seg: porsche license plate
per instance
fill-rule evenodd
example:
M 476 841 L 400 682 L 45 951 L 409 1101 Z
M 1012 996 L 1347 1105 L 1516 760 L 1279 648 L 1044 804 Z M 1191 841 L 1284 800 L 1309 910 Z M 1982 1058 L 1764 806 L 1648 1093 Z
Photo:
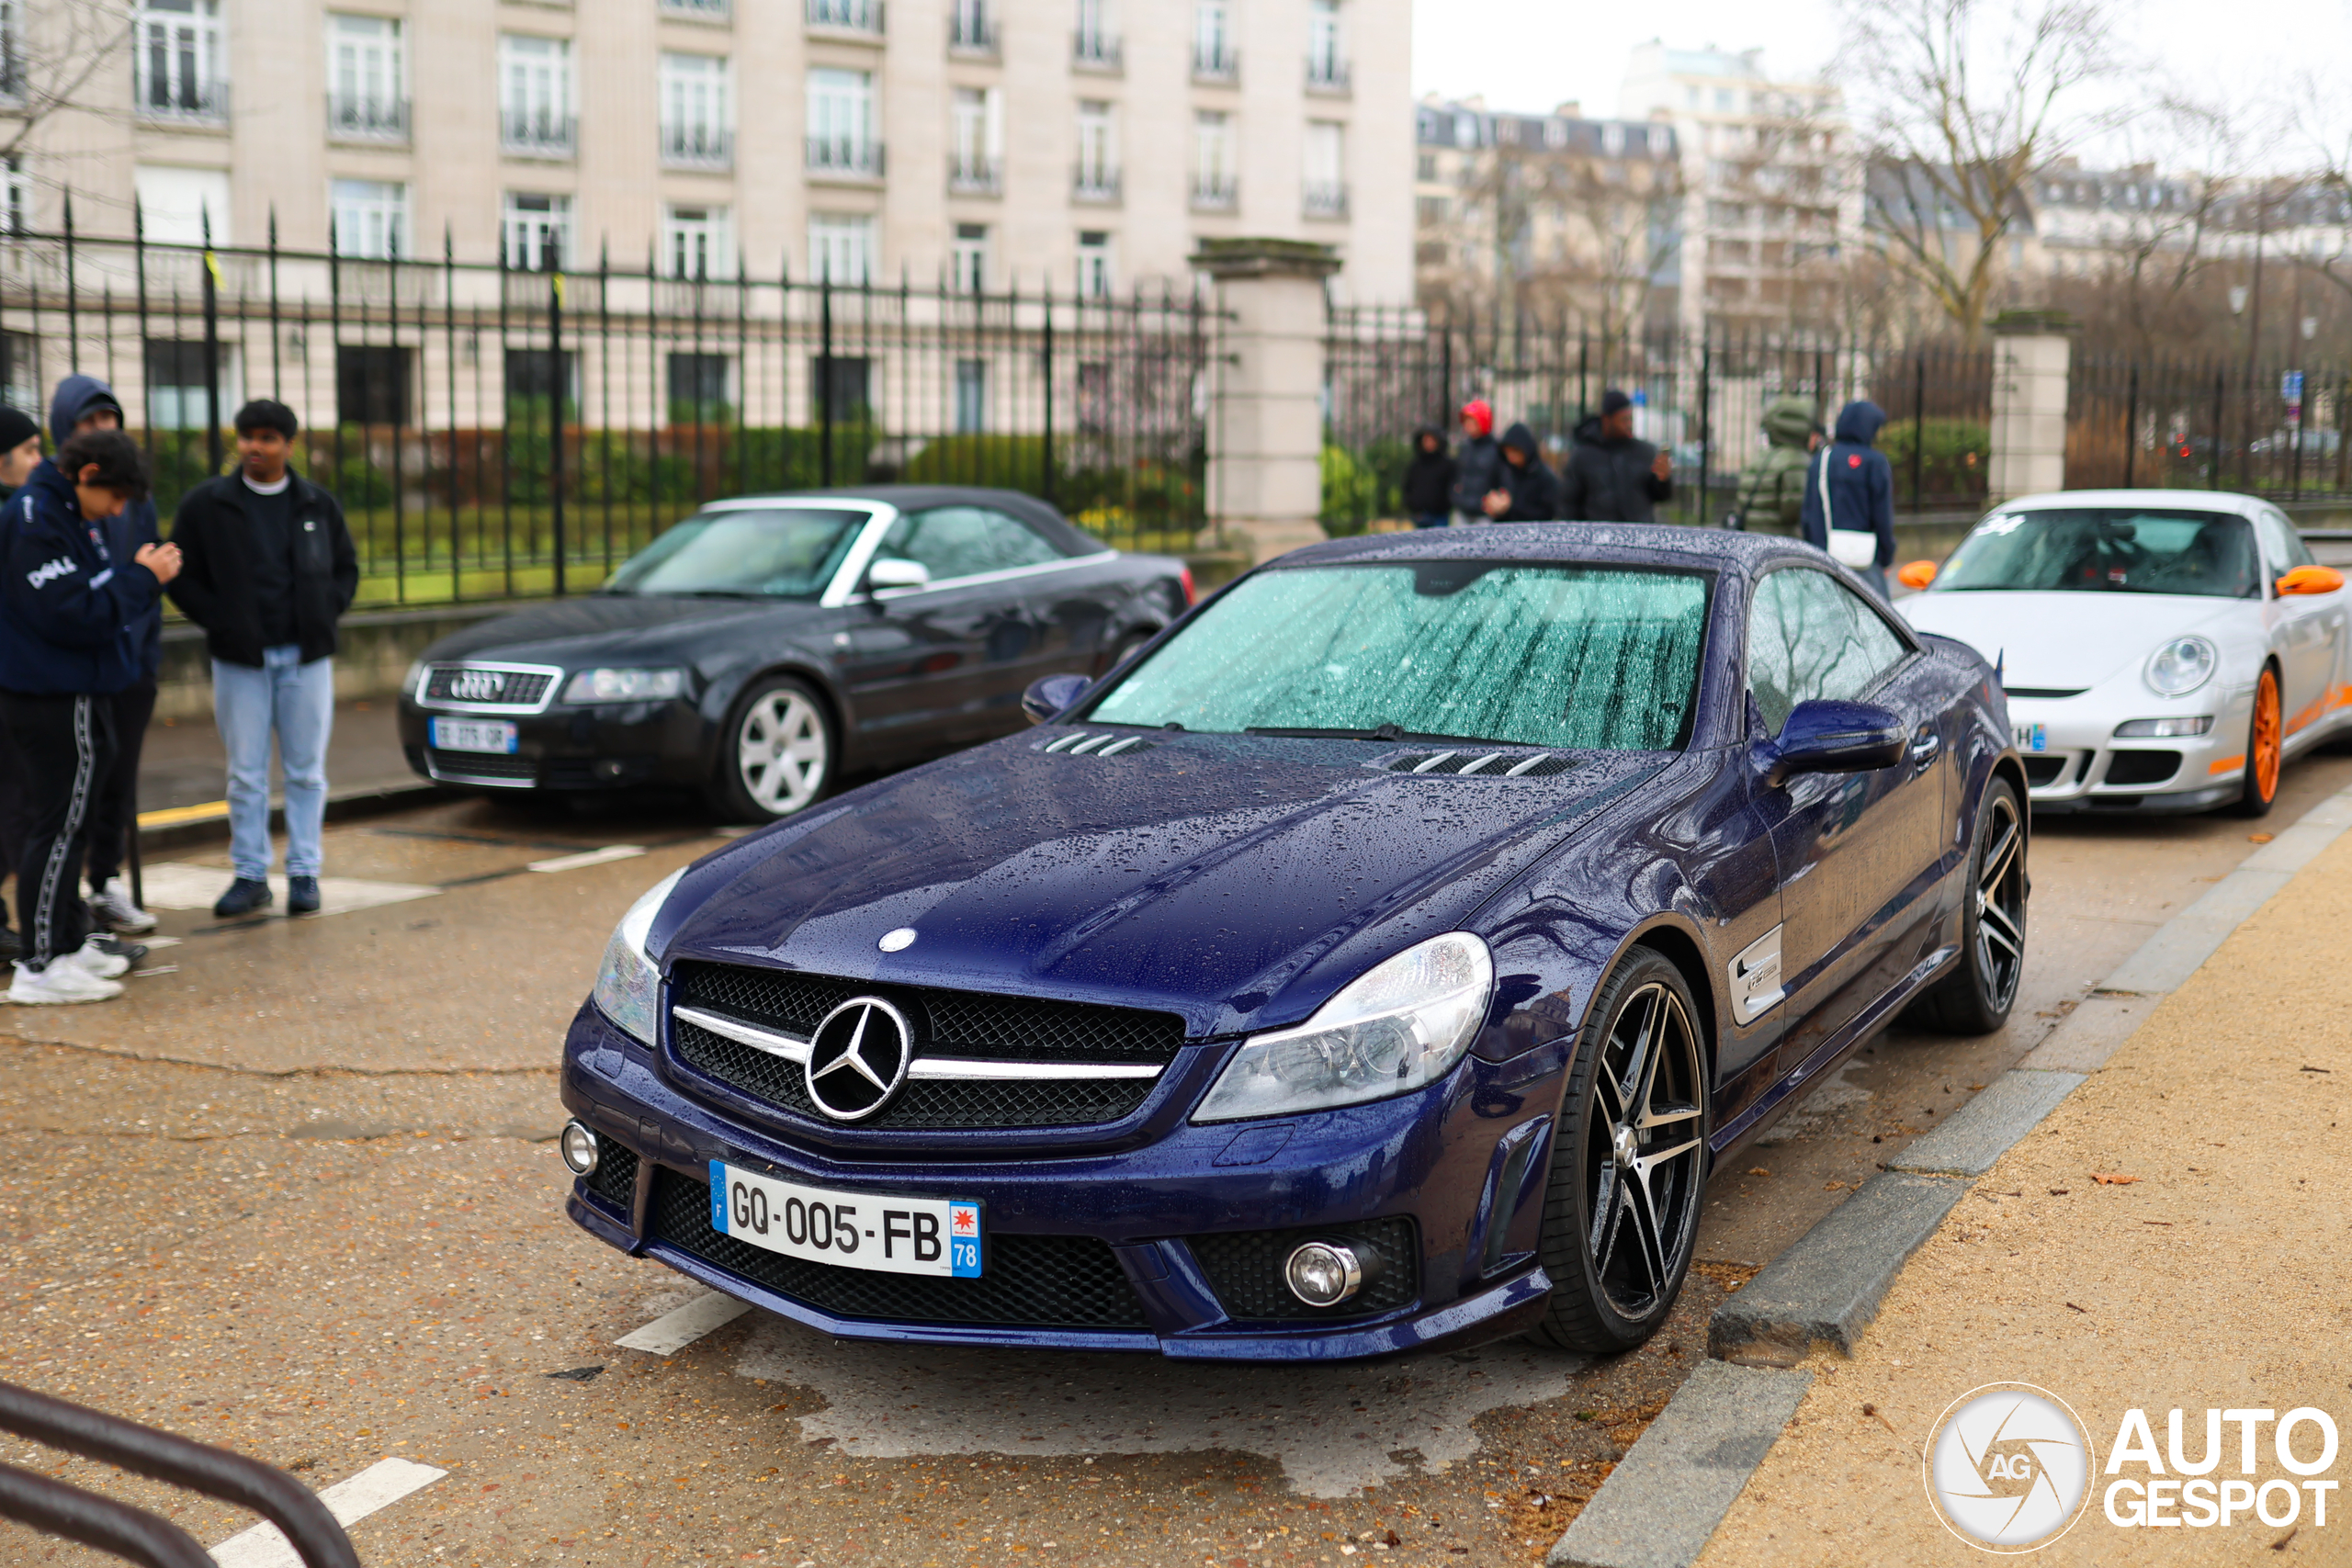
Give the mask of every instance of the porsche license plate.
M 2042 724 L 2016 725 L 2013 731 L 2014 740 L 2018 750 L 2034 753 L 2046 752 L 2049 749 L 2049 739 L 2046 726 Z
M 430 722 L 430 743 L 437 750 L 481 753 L 513 754 L 518 750 L 519 728 L 512 721 L 463 719 L 435 717 Z
M 815 1189 L 775 1179 L 715 1160 L 710 1165 L 713 1228 L 750 1246 L 806 1260 L 868 1270 L 976 1279 L 982 1274 L 983 1245 L 979 1203 L 973 1201 L 917 1199 Z

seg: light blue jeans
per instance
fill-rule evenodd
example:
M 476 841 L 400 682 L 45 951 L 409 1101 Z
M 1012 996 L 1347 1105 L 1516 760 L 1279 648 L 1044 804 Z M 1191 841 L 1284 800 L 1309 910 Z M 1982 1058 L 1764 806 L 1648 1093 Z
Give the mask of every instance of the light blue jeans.
M 323 813 L 326 795 L 325 757 L 333 722 L 334 691 L 332 660 L 323 658 L 304 664 L 294 644 L 266 649 L 264 668 L 212 661 L 215 720 L 228 756 L 227 784 L 234 873 L 241 879 L 265 880 L 273 857 L 269 826 L 269 766 L 273 728 L 283 774 L 288 840 L 286 868 L 288 874 L 316 876 L 321 873 Z

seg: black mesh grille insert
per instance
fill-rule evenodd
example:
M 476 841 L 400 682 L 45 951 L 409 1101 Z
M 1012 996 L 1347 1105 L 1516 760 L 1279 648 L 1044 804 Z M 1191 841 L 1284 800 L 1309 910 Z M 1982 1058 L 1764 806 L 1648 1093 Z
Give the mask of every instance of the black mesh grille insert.
M 1193 1235 L 1185 1239 L 1229 1316 L 1241 1321 L 1317 1319 L 1362 1316 L 1400 1308 L 1417 1298 L 1419 1255 L 1414 1221 L 1398 1216 L 1330 1226 Z M 1283 1278 L 1283 1266 L 1294 1248 L 1309 1240 L 1341 1241 L 1357 1249 L 1360 1257 L 1379 1258 L 1382 1267 L 1353 1299 L 1332 1308 L 1313 1308 L 1293 1296 Z
M 538 762 L 532 758 L 432 750 L 425 753 L 431 772 L 437 777 L 536 781 Z
M 783 1295 L 837 1316 L 874 1320 L 1051 1328 L 1142 1329 L 1150 1325 L 1110 1246 L 1096 1237 L 986 1235 L 983 1277 L 962 1280 L 871 1272 L 808 1262 L 748 1246 L 711 1229 L 708 1186 L 665 1168 L 657 1168 L 650 1208 L 648 1235 Z
M 2030 787 L 2042 787 L 2058 783 L 2073 760 L 2069 753 L 2027 755 L 2021 760 Z
M 2183 757 L 2179 751 L 2168 750 L 2118 750 L 2112 755 L 2104 782 L 2112 785 L 2142 785 L 2162 783 L 2173 777 L 2178 771 Z
M 632 1216 L 636 1181 L 639 1161 L 636 1152 L 608 1139 L 598 1139 L 599 1160 L 595 1169 L 580 1180 L 583 1190 L 616 1208 L 625 1216 Z

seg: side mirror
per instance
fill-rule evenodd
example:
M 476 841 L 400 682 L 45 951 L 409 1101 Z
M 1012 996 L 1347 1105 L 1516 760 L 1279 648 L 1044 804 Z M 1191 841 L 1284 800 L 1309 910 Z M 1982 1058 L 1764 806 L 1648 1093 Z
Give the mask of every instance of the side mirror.
M 1045 723 L 1072 705 L 1091 683 L 1088 677 L 1072 673 L 1046 675 L 1034 682 L 1024 691 L 1021 702 L 1022 710 L 1033 724 Z
M 1816 699 L 1797 705 L 1776 739 L 1759 743 L 1757 749 L 1768 785 L 1777 787 L 1795 774 L 1813 773 L 1862 773 L 1894 765 L 1905 757 L 1908 739 L 1901 719 L 1891 711 L 1869 704 Z
M 887 592 L 913 592 L 926 589 L 930 583 L 930 575 L 927 568 L 918 562 L 896 558 L 881 558 L 872 562 L 866 574 L 866 585 L 868 592 L 877 595 Z
M 1896 579 L 1901 585 L 1915 590 L 1924 590 L 1931 584 L 1938 573 L 1938 566 L 1934 561 L 1922 559 L 1907 563 L 1899 570 Z
M 2276 581 L 2276 591 L 2281 596 L 2320 594 L 2335 592 L 2345 586 L 2346 579 L 2342 572 L 2325 566 L 2307 565 L 2292 569 Z

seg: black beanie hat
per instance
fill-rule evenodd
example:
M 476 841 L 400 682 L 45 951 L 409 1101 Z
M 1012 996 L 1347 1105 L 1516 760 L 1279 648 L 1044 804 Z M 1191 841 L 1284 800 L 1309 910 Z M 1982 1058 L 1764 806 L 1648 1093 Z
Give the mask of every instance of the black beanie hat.
M 0 451 L 12 451 L 28 440 L 37 438 L 40 433 L 39 424 L 31 416 L 14 407 L 0 406 Z
M 1621 389 L 1610 389 L 1605 390 L 1601 401 L 1601 411 L 1604 417 L 1611 415 L 1623 409 L 1633 406 L 1632 399 Z

